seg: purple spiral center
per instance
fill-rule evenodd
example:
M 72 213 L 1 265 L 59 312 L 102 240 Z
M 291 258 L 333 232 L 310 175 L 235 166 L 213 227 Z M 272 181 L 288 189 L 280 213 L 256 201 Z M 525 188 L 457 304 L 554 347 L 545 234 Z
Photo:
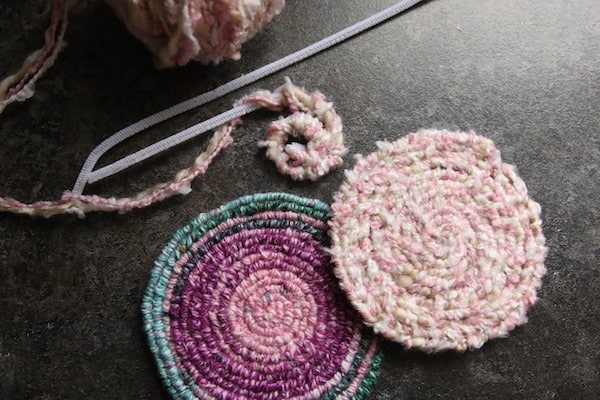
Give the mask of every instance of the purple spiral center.
M 325 384 L 335 376 L 351 347 L 358 345 L 354 325 L 346 322 L 355 318 L 347 306 L 332 276 L 330 260 L 323 250 L 323 245 L 309 233 L 283 228 L 264 227 L 253 229 L 252 224 L 243 222 L 226 230 L 207 235 L 195 246 L 199 252 L 190 256 L 183 269 L 188 271 L 184 281 L 179 281 L 170 302 L 171 336 L 182 365 L 199 387 L 242 388 L 249 395 L 284 389 L 288 396 L 298 396 Z

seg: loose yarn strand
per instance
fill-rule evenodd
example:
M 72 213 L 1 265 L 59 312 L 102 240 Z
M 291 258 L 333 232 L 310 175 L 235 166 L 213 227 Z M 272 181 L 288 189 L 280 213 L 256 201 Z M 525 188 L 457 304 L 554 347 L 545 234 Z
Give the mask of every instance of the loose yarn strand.
M 299 180 L 306 179 L 315 180 L 328 173 L 330 169 L 340 166 L 347 151 L 343 144 L 342 123 L 331 103 L 326 102 L 324 95 L 317 91 L 309 94 L 288 79 L 285 84 L 273 92 L 265 91 L 257 91 L 239 100 L 232 111 L 247 113 L 262 107 L 275 111 L 290 110 L 293 114 L 282 120 L 273 122 L 259 146 L 268 148 L 267 157 L 274 161 L 279 171 Z M 83 218 L 86 213 L 94 211 L 117 211 L 122 213 L 145 207 L 178 194 L 188 194 L 191 190 L 191 182 L 198 176 L 205 173 L 208 167 L 216 156 L 233 141 L 231 135 L 233 131 L 242 121 L 234 114 L 224 113 L 198 125 L 205 131 L 211 128 L 217 120 L 227 122 L 219 127 L 211 139 L 206 150 L 196 157 L 192 165 L 178 172 L 172 180 L 155 185 L 131 197 L 119 198 L 106 198 L 95 195 L 84 195 L 67 192 L 58 201 L 41 201 L 29 204 L 20 202 L 14 199 L 0 197 L 0 211 L 37 216 L 49 217 L 60 214 L 75 214 Z M 108 176 L 121 167 L 126 157 L 98 171 Z M 288 136 L 304 136 L 307 144 L 287 143 Z M 282 131 L 284 124 L 291 124 L 297 129 L 293 132 Z M 144 153 L 139 157 L 150 155 Z
M 21 102 L 26 100 L 33 96 L 35 84 L 54 63 L 57 58 L 59 53 L 65 46 L 64 38 L 68 23 L 68 13 L 78 0 L 52 0 L 51 5 L 51 22 L 45 34 L 45 42 L 42 48 L 32 53 L 27 57 L 22 66 L 16 73 L 8 76 L 0 82 L 0 114 L 10 104 L 17 101 Z

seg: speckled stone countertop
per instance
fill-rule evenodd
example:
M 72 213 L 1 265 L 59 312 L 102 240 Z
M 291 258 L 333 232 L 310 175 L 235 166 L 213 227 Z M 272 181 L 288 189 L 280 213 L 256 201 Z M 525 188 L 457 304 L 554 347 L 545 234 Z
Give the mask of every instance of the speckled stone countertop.
M 114 150 L 108 161 L 228 108 L 235 99 L 255 88 L 275 89 L 287 77 L 310 90 L 319 89 L 333 101 L 345 125 L 346 142 L 351 153 L 370 153 L 379 139 L 395 139 L 420 128 L 472 129 L 494 140 L 506 162 L 516 165 L 533 198 L 541 204 L 549 253 L 539 301 L 530 311 L 528 324 L 517 328 L 505 339 L 491 341 L 477 351 L 423 355 L 386 341 L 382 373 L 370 399 L 591 399 L 600 396 L 600 127 L 600 3 L 596 0 L 565 1 L 559 0 L 428 0 L 415 9 L 334 48 L 217 101 L 169 121 Z M 193 183 L 191 193 L 130 214 L 91 214 L 84 219 L 68 216 L 45 220 L 0 213 L 0 399 L 167 399 L 143 334 L 140 303 L 152 263 L 173 232 L 196 215 L 247 193 L 284 191 L 330 202 L 344 175 L 341 169 L 314 183 L 299 183 L 279 174 L 255 144 L 273 113 L 257 112 L 234 133 L 235 142 L 216 159 L 206 175 Z M 394 3 L 390 0 L 289 0 L 285 11 L 243 49 L 242 60 L 215 66 L 190 65 L 183 68 L 157 71 L 148 52 L 126 30 L 102 1 L 85 1 L 73 10 L 67 35 L 68 45 L 53 68 L 39 82 L 34 99 L 8 107 L 0 117 L 0 194 L 23 200 L 54 199 L 71 186 L 90 150 L 113 132 L 149 114 L 217 86 L 313 42 Z M 47 23 L 47 0 L 3 0 L 0 10 L 0 76 L 16 70 L 29 52 L 40 46 Z M 176 169 L 186 166 L 207 142 L 204 136 L 90 188 L 86 192 L 108 195 L 130 194 L 170 177 Z M 346 157 L 346 168 L 354 164 L 352 157 Z

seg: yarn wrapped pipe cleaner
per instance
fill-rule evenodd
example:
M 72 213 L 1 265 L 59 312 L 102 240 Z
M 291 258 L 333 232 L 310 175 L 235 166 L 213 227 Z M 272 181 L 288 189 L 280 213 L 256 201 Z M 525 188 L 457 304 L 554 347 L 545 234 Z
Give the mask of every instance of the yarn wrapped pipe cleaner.
M 64 193 L 61 199 L 54 201 L 40 201 L 29 204 L 7 197 L 0 197 L 0 211 L 44 217 L 69 213 L 82 217 L 89 211 L 113 211 L 126 212 L 136 208 L 144 207 L 177 194 L 187 194 L 190 189 L 190 182 L 204 172 L 215 156 L 231 142 L 230 134 L 238 123 L 240 117 L 262 107 L 279 110 L 289 107 L 292 112 L 306 112 L 319 119 L 327 133 L 312 134 L 304 148 L 302 144 L 284 144 L 289 134 L 318 126 L 304 117 L 302 121 L 294 121 L 297 116 L 270 129 L 267 138 L 260 144 L 267 149 L 267 156 L 275 161 L 279 170 L 290 175 L 295 179 L 320 176 L 341 163 L 341 157 L 345 152 L 340 119 L 322 94 L 316 92 L 311 95 L 288 83 L 277 91 L 291 93 L 282 99 L 276 93 L 268 101 L 263 93 L 250 96 L 230 110 L 175 134 L 104 167 L 93 170 L 100 158 L 116 145 L 159 123 L 217 99 L 317 54 L 384 22 L 419 4 L 423 0 L 402 0 L 387 8 L 286 56 L 230 81 L 214 89 L 160 111 L 118 131 L 94 148 L 86 160 L 72 190 Z M 192 166 L 181 171 L 170 181 L 156 185 L 131 197 L 119 199 L 82 194 L 86 184 L 99 181 L 210 130 L 220 127 L 205 152 L 198 156 Z M 52 0 L 52 23 L 47 32 L 44 48 L 30 56 L 19 73 L 10 76 L 0 83 L 0 112 L 11 102 L 24 100 L 32 95 L 35 82 L 52 64 L 62 46 L 67 22 L 66 15 L 76 0 Z M 311 142 L 320 144 L 328 153 L 310 152 Z M 312 170 L 308 173 L 302 171 L 303 165 Z M 289 101 L 285 106 L 281 101 Z M 265 23 L 269 17 L 262 18 Z
M 291 115 L 272 122 L 259 146 L 266 149 L 266 157 L 274 161 L 278 170 L 296 180 L 316 180 L 343 163 L 343 157 L 347 151 L 344 145 L 341 119 L 322 93 L 316 91 L 310 94 L 287 79 L 285 84 L 272 92 L 264 90 L 257 91 L 239 100 L 233 109 L 194 126 L 88 174 L 86 166 L 81 171 L 79 182 L 96 181 L 119 172 L 134 163 L 150 157 L 188 138 L 213 128 L 217 128 L 205 151 L 196 157 L 192 165 L 178 172 L 172 180 L 155 185 L 131 197 L 119 198 L 80 194 L 77 182 L 74 190 L 65 192 L 59 200 L 38 202 L 27 204 L 11 198 L 0 197 L 0 211 L 37 216 L 49 217 L 59 214 L 75 214 L 81 217 L 92 211 L 117 211 L 122 213 L 144 207 L 178 194 L 188 194 L 191 190 L 191 182 L 198 176 L 204 173 L 220 151 L 232 143 L 231 134 L 241 122 L 240 116 L 263 107 L 275 111 L 289 110 Z M 305 138 L 306 143 L 287 142 L 293 138 Z

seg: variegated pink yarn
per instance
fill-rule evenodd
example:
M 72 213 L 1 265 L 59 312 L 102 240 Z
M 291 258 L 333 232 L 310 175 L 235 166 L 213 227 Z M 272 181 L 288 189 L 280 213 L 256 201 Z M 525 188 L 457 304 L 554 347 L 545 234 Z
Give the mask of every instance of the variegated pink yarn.
M 224 59 L 239 59 L 241 45 L 251 38 L 278 13 L 284 8 L 285 0 L 106 0 L 111 6 L 133 34 L 139 39 L 154 53 L 157 66 L 162 67 L 187 64 L 192 59 L 203 63 L 218 62 Z
M 461 351 L 482 346 L 488 339 L 504 336 L 518 325 L 525 323 L 527 310 L 536 300 L 536 292 L 545 273 L 544 261 L 547 251 L 541 225 L 539 205 L 529 198 L 526 187 L 511 165 L 504 164 L 493 142 L 474 133 L 422 130 L 392 143 L 380 142 L 378 151 L 359 159 L 354 169 L 346 172 L 346 179 L 334 199 L 331 227 L 332 251 L 338 276 L 352 303 L 376 332 L 405 345 L 429 352 L 450 349 Z

